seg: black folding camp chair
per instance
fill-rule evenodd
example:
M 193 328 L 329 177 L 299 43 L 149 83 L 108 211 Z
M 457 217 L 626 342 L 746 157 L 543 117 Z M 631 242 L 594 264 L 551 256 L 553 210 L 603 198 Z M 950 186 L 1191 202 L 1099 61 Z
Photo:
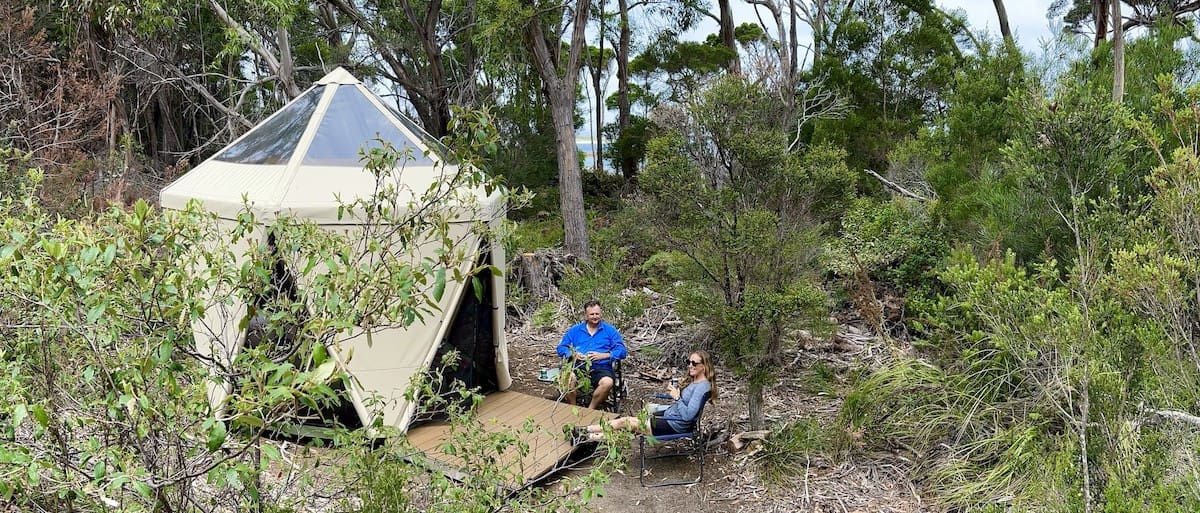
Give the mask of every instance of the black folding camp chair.
M 601 406 L 601 409 L 614 413 L 621 413 L 620 407 L 622 401 L 627 395 L 627 384 L 623 374 L 622 365 L 622 360 L 613 360 L 612 365 L 614 373 L 614 385 L 605 401 Z M 576 404 L 583 407 L 587 407 L 591 404 L 592 396 L 592 390 L 585 391 L 580 391 L 576 397 Z
M 701 424 L 704 410 L 710 397 L 710 393 L 705 393 L 702 399 L 701 406 L 690 432 L 658 436 L 644 434 L 638 436 L 640 456 L 639 481 L 643 487 L 655 487 L 694 484 L 702 481 L 704 473 L 704 468 L 708 437 L 707 432 L 703 431 Z M 646 484 L 644 479 L 646 472 L 646 464 L 647 460 L 693 454 L 699 465 L 699 475 L 693 480 L 683 480 Z M 647 457 L 647 444 L 659 444 L 679 446 L 672 451 L 659 451 Z

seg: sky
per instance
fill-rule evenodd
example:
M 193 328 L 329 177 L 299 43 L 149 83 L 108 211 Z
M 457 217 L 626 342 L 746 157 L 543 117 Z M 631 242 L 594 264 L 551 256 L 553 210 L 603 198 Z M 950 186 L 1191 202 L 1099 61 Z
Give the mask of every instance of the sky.
M 1040 41 L 1047 40 L 1051 37 L 1050 23 L 1046 15 L 1050 0 L 1008 0 L 1004 2 L 1010 26 L 1019 45 L 1028 50 L 1034 50 L 1040 47 Z M 941 0 L 936 3 L 946 10 L 958 9 L 966 12 L 968 21 L 972 28 L 999 36 L 999 22 L 992 2 L 988 0 Z
M 1051 38 L 1051 24 L 1045 15 L 1052 0 L 1005 0 L 1004 2 L 1012 31 L 1017 42 L 1026 52 L 1037 53 L 1044 42 Z M 948 11 L 959 10 L 965 12 L 967 21 L 973 31 L 990 33 L 994 37 L 999 38 L 999 23 L 992 0 L 936 0 L 937 5 Z M 741 0 L 732 0 L 734 7 L 735 25 L 743 23 L 757 23 L 759 19 L 752 6 Z M 717 31 L 717 23 L 707 18 L 700 26 L 684 35 L 685 38 L 699 40 Z M 595 129 L 589 112 L 585 125 L 579 130 L 579 140 L 590 140 Z M 616 89 L 615 80 L 608 78 L 606 86 L 608 95 Z M 589 84 L 586 92 L 588 104 L 595 104 Z M 610 122 L 616 113 L 605 113 L 605 122 Z M 763 9 L 762 16 L 764 21 L 770 21 L 770 14 Z

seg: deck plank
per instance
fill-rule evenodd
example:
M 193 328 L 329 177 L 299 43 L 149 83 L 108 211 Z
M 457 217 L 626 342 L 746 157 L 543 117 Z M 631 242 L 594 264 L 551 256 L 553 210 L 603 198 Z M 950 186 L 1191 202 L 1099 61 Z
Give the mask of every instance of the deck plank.
M 519 469 L 521 482 L 509 483 L 512 488 L 519 488 L 556 469 L 573 451 L 574 447 L 563 435 L 565 425 L 582 425 L 616 417 L 615 414 L 580 408 L 542 398 L 510 391 L 492 393 L 485 397 L 477 413 L 477 419 L 486 433 L 507 432 L 517 435 L 529 448 L 528 454 L 522 456 L 515 446 L 504 449 L 497 456 L 501 468 Z M 420 425 L 410 429 L 407 435 L 410 444 L 440 466 L 450 469 L 463 469 L 468 466 L 461 458 L 444 454 L 438 447 L 450 436 L 450 426 L 443 422 Z M 532 419 L 533 430 L 526 433 L 524 428 L 527 419 Z

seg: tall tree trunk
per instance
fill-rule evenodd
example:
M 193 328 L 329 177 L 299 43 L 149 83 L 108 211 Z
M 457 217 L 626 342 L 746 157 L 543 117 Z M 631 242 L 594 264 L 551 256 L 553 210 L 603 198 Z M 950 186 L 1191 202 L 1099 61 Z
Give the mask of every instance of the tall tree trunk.
M 740 64 L 734 31 L 731 2 L 730 0 L 718 0 L 719 8 L 719 35 L 723 45 L 732 51 L 733 55 L 727 64 L 727 68 L 730 73 L 741 74 Z
M 299 96 L 301 92 L 295 79 L 294 66 L 294 60 L 291 51 L 290 39 L 287 27 L 281 25 L 277 27 L 276 33 L 277 45 L 280 52 L 277 73 L 279 82 L 287 93 L 288 101 Z
M 1015 44 L 1011 30 L 1005 6 L 1002 0 L 992 0 L 997 14 L 1001 33 L 1004 40 L 1007 45 L 1011 46 Z
M 816 5 L 814 19 L 811 26 L 813 34 L 813 63 L 815 66 L 822 56 L 823 44 L 827 35 L 827 9 L 826 0 L 817 0 Z
M 1113 34 L 1113 57 L 1114 61 L 1113 82 L 1113 90 L 1112 97 L 1114 103 L 1122 103 L 1123 99 L 1125 76 L 1124 39 L 1121 6 L 1121 0 L 1115 0 L 1111 2 Z
M 798 37 L 797 30 L 798 18 L 797 13 L 796 0 L 789 0 L 789 9 L 790 25 L 789 29 L 790 35 L 790 40 L 788 44 L 791 58 L 787 83 L 792 87 L 796 82 L 796 78 L 798 74 L 799 65 L 798 52 Z M 789 94 L 788 97 L 793 99 L 793 95 Z
M 620 15 L 620 34 L 616 58 L 618 84 L 617 88 L 618 102 L 618 134 L 625 137 L 630 126 L 629 70 L 631 30 L 630 26 L 628 6 L 628 0 L 618 0 Z M 620 158 L 621 173 L 627 182 L 634 180 L 637 173 L 637 160 L 623 151 Z
M 572 85 L 569 95 L 562 92 L 556 94 L 557 100 L 551 100 L 551 108 L 556 137 L 560 208 L 564 225 L 564 247 L 567 252 L 586 262 L 590 262 L 590 252 L 582 190 L 581 170 L 578 160 L 578 151 L 575 141 L 574 118 L 575 111 L 574 88 Z
M 600 0 L 598 12 L 599 20 L 599 30 L 597 57 L 593 78 L 593 89 L 596 95 L 595 126 L 595 136 L 592 149 L 594 169 L 598 176 L 603 170 L 603 125 L 605 105 L 603 92 L 601 88 L 601 83 L 603 72 L 606 68 L 604 54 L 605 25 L 604 20 L 604 0 Z
M 575 4 L 572 19 L 573 28 L 566 62 L 560 65 L 558 57 L 562 43 L 557 39 L 548 42 L 540 18 L 533 17 L 526 24 L 526 41 L 550 103 L 556 138 L 559 185 L 560 207 L 564 225 L 564 249 L 586 263 L 591 261 L 582 191 L 582 182 L 575 141 L 574 120 L 576 97 L 576 88 L 586 46 L 585 35 L 591 0 L 580 0 Z
M 1108 15 L 1107 0 L 1092 0 L 1091 3 L 1092 9 L 1091 9 L 1095 26 L 1094 47 L 1098 47 L 1106 38 L 1108 30 L 1107 24 L 1108 20 Z
M 595 136 L 592 149 L 594 171 L 598 174 L 602 172 L 603 168 L 602 162 L 603 146 L 604 100 L 604 95 L 601 89 L 602 73 L 602 66 L 604 65 L 603 48 L 602 43 L 598 53 L 596 67 L 592 74 L 593 84 L 593 89 L 596 95 L 595 102 L 595 111 L 594 130 Z

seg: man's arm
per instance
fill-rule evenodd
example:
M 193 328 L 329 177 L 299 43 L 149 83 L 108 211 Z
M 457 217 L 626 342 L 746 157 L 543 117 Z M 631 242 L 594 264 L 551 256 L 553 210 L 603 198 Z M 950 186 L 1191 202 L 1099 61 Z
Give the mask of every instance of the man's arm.
M 619 331 L 613 326 L 612 331 L 610 358 L 616 360 L 622 360 L 626 358 L 628 353 L 623 341 L 623 339 Z

